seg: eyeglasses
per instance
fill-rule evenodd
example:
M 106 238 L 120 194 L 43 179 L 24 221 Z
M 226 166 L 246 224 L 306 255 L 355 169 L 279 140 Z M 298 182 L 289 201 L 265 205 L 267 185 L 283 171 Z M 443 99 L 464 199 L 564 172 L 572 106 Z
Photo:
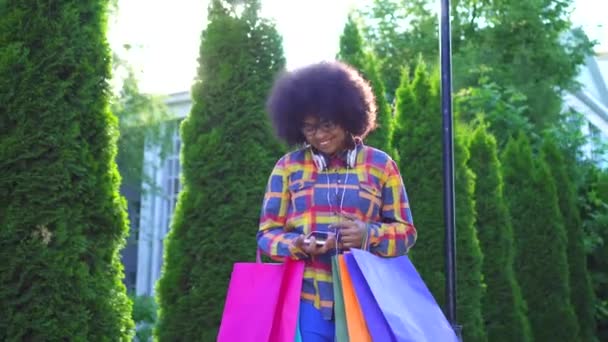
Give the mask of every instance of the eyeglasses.
M 327 133 L 335 129 L 337 126 L 334 122 L 330 121 L 320 121 L 319 123 L 315 124 L 304 123 L 301 130 L 304 135 L 307 136 L 311 136 L 315 134 L 319 128 L 322 132 Z

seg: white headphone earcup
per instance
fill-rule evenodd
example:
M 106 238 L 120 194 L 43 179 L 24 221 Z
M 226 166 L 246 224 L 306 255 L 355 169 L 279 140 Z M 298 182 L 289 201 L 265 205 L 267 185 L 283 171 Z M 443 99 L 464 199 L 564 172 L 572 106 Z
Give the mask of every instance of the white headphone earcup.
M 353 168 L 355 167 L 356 163 L 357 154 L 357 150 L 356 148 L 354 149 L 349 151 L 347 155 L 347 161 L 348 167 Z
M 311 148 L 311 153 L 313 161 L 315 164 L 319 172 L 325 171 L 327 167 L 327 163 L 326 158 L 322 155 L 315 153 Z M 347 165 L 350 168 L 354 168 L 356 164 L 357 152 L 356 148 L 348 151 L 346 159 Z
M 324 171 L 326 167 L 326 162 L 324 157 L 315 153 L 314 151 L 310 151 L 312 152 L 313 163 L 314 162 L 319 172 Z

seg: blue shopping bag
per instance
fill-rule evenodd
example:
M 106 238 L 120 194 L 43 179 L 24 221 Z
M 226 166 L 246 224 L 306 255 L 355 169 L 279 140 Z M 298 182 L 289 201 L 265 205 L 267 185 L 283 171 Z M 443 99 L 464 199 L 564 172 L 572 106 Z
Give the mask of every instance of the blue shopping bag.
M 402 342 L 458 342 L 458 339 L 451 326 L 412 263 L 407 256 L 403 256 L 392 258 L 383 258 L 362 250 L 352 249 L 352 257 L 364 278 L 367 285 L 393 336 L 395 341 Z M 377 312 L 373 308 L 368 313 L 363 307 L 365 317 L 377 317 Z
M 373 341 L 392 342 L 397 342 L 390 328 L 367 283 L 352 254 L 348 253 L 343 255 L 344 257 L 359 304 L 364 314 L 368 329 Z

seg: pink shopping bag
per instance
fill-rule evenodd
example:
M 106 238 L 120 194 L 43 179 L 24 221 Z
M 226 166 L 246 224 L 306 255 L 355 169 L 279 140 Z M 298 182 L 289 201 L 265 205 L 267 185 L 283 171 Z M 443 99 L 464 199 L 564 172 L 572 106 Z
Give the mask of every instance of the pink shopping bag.
M 217 342 L 291 342 L 295 341 L 304 268 L 304 262 L 287 260 L 283 263 L 262 263 L 258 250 L 256 263 L 238 263 L 234 264 L 218 335 Z

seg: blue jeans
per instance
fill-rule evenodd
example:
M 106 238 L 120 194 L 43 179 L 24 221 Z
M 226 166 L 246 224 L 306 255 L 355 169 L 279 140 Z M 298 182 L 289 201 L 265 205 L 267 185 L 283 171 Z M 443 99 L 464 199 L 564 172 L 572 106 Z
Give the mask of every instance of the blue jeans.
M 302 342 L 333 342 L 335 334 L 335 325 L 333 320 L 330 321 L 323 318 L 321 312 L 315 308 L 313 304 L 306 302 L 300 302 L 300 329 L 302 340 Z

